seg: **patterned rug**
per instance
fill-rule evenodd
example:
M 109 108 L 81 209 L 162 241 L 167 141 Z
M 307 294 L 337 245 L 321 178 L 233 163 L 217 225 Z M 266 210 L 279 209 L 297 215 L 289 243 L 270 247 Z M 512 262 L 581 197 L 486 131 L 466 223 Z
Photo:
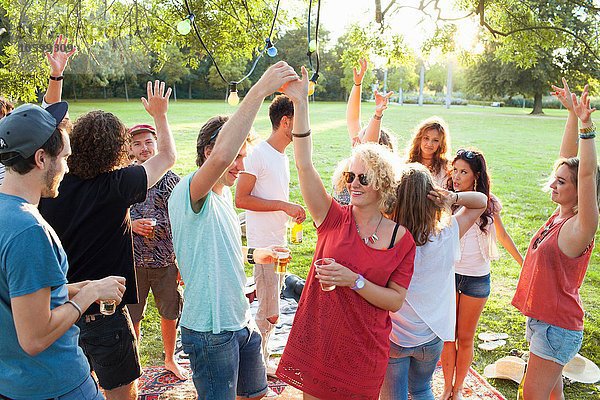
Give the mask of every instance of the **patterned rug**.
M 191 379 L 180 381 L 171 373 L 167 371 L 162 367 L 146 367 L 142 376 L 139 381 L 139 400 L 191 400 L 196 399 L 196 393 Z M 503 396 L 481 376 L 471 368 L 466 379 L 463 394 L 464 400 L 505 400 Z M 302 392 L 276 379 L 269 378 L 269 387 L 278 395 L 264 399 L 293 400 L 302 399 Z M 443 392 L 443 380 L 441 368 L 439 365 L 434 374 L 433 385 L 436 398 Z M 190 373 L 189 364 L 182 364 Z

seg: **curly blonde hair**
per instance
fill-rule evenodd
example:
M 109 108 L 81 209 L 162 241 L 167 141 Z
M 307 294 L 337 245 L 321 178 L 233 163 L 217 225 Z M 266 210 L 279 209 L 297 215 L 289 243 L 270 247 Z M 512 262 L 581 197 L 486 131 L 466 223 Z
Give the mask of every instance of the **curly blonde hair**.
M 449 168 L 448 153 L 450 149 L 450 140 L 449 129 L 445 121 L 441 117 L 434 116 L 422 121 L 415 129 L 412 140 L 407 152 L 406 159 L 406 163 L 422 163 L 421 142 L 423 137 L 428 130 L 436 130 L 440 135 L 440 146 L 433 156 L 431 172 L 436 175 L 443 171 L 447 172 Z
M 114 114 L 98 110 L 86 113 L 77 119 L 70 134 L 72 153 L 68 160 L 68 166 L 71 173 L 82 179 L 90 179 L 107 172 L 127 166 L 129 162 L 128 150 L 129 138 L 126 127 Z
M 386 146 L 374 143 L 364 143 L 353 148 L 351 157 L 339 162 L 332 178 L 333 184 L 336 191 L 340 192 L 347 188 L 343 173 L 348 171 L 352 160 L 355 159 L 362 161 L 366 169 L 366 175 L 370 186 L 379 193 L 379 209 L 386 214 L 391 213 L 394 208 L 396 200 L 396 171 L 400 161 L 394 155 Z

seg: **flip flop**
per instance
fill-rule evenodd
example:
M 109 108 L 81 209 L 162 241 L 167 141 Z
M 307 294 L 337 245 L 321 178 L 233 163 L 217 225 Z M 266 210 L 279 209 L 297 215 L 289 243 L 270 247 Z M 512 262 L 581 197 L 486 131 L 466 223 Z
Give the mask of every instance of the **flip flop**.
M 510 336 L 509 335 L 505 333 L 487 332 L 483 332 L 478 335 L 479 339 L 486 342 L 506 339 Z
M 497 340 L 493 341 L 489 341 L 478 344 L 478 348 L 483 349 L 481 350 L 491 351 L 506 344 L 506 340 Z

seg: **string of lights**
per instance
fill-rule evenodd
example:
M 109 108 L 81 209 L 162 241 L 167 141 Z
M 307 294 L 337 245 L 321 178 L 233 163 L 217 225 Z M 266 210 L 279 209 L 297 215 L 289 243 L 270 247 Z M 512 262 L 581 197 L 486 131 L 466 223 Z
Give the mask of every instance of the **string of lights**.
M 311 18 L 312 6 L 313 0 L 310 0 L 309 4 L 307 30 L 307 34 L 308 50 L 307 54 L 309 59 L 309 65 L 314 71 L 309 81 L 309 85 L 308 94 L 309 96 L 314 94 L 315 88 L 319 77 L 320 61 L 318 45 L 318 36 L 320 17 L 321 0 L 315 0 L 318 2 L 317 9 L 317 17 L 315 31 L 315 39 L 311 40 Z M 316 63 L 316 68 L 313 67 L 312 57 L 313 53 L 315 55 Z
M 227 102 L 233 106 L 239 104 L 239 97 L 237 91 L 237 85 L 247 79 L 254 71 L 259 61 L 265 52 L 271 57 L 275 57 L 278 51 L 271 40 L 280 5 L 280 0 L 277 1 L 273 19 L 269 35 L 266 39 L 264 47 L 258 54 L 254 61 L 250 70 L 244 77 L 237 81 L 229 81 L 225 78 L 220 70 L 216 61 L 212 54 L 208 49 L 201 36 L 195 22 L 195 16 L 187 0 L 184 0 L 188 15 L 181 21 L 177 25 L 177 31 L 183 35 L 187 35 L 193 28 L 194 32 L 200 43 L 212 61 L 219 76 L 224 82 L 228 84 L 229 92 Z M 247 4 L 244 3 L 250 21 L 254 26 Z

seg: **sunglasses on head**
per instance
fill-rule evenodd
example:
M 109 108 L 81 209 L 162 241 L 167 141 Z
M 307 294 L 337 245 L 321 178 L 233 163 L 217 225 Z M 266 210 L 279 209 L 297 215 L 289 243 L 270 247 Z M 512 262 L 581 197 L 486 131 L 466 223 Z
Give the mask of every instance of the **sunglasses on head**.
M 472 150 L 459 149 L 456 154 L 456 156 L 461 157 L 463 156 L 468 159 L 474 159 L 476 156 L 476 152 L 470 151 Z
M 356 174 L 352 172 L 347 171 L 343 173 L 343 174 L 345 181 L 347 184 L 351 184 L 358 176 L 358 178 L 359 183 L 363 186 L 368 186 L 369 182 L 367 176 L 364 174 L 360 174 L 356 175 Z

